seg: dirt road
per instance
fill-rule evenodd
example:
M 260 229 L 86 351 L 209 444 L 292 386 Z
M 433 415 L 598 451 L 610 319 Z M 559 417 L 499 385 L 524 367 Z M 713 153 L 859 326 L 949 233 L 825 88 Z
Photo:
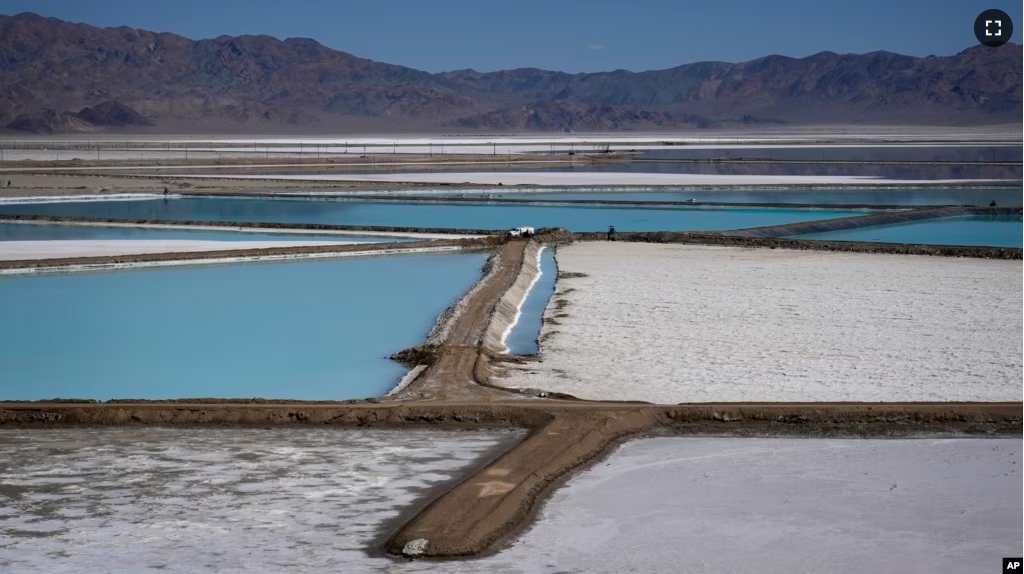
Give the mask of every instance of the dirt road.
M 969 434 L 976 435 L 1020 436 L 1021 430 L 1021 403 L 803 403 L 657 405 L 602 402 L 503 399 L 499 400 L 356 402 L 351 404 L 234 402 L 56 403 L 0 403 L 0 427 L 50 427 L 56 425 L 252 425 L 301 425 L 390 428 L 471 428 L 524 427 L 532 430 L 526 439 L 485 467 L 441 495 L 395 532 L 383 532 L 380 543 L 386 552 L 436 558 L 456 558 L 490 553 L 523 529 L 534 516 L 539 503 L 572 472 L 595 463 L 625 439 L 645 433 L 671 432 L 703 435 L 869 437 Z
M 573 472 L 599 460 L 622 441 L 642 433 L 661 432 L 712 434 L 830 436 L 900 436 L 970 434 L 1021 436 L 1021 403 L 804 403 L 659 405 L 531 398 L 485 386 L 493 356 L 481 347 L 481 339 L 491 323 L 496 304 L 511 287 L 522 269 L 527 241 L 519 240 L 500 244 L 482 279 L 455 305 L 439 330 L 439 337 L 410 356 L 430 360 L 430 366 L 397 395 L 383 399 L 335 403 L 193 400 L 158 402 L 58 403 L 0 403 L 0 427 L 44 427 L 56 425 L 334 425 L 344 427 L 524 427 L 532 430 L 526 439 L 485 467 L 441 495 L 394 532 L 383 532 L 380 545 L 391 554 L 437 559 L 474 556 L 494 551 L 528 524 L 542 499 Z
M 491 357 L 481 349 L 481 340 L 491 320 L 496 303 L 515 281 L 522 265 L 524 249 L 529 243 L 525 240 L 514 240 L 501 245 L 489 263 L 487 272 L 456 306 L 454 313 L 446 327 L 449 336 L 437 346 L 429 350 L 437 356 L 433 363 L 403 390 L 390 398 L 394 400 L 432 400 L 441 401 L 464 400 L 501 400 L 515 396 L 506 391 L 484 386 L 477 377 Z

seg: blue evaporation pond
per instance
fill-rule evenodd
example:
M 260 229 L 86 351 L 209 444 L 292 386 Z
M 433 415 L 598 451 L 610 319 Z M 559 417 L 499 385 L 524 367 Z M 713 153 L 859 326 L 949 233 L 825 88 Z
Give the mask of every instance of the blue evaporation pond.
M 503 198 L 514 197 L 544 199 L 566 199 L 623 201 L 668 201 L 683 202 L 692 199 L 702 202 L 737 203 L 813 204 L 818 205 L 843 204 L 890 206 L 961 205 L 987 206 L 992 201 L 996 201 L 998 205 L 1015 206 L 1023 205 L 1021 188 L 998 187 L 994 188 L 917 188 L 895 189 L 837 189 L 735 190 L 725 189 L 715 190 L 627 191 L 585 191 L 530 192 L 517 195 L 502 194 Z
M 554 291 L 557 274 L 557 269 L 553 249 L 544 249 L 541 253 L 541 274 L 527 295 L 522 307 L 520 316 L 507 337 L 506 344 L 511 354 L 535 354 L 539 352 L 538 338 L 542 325 L 542 321 L 545 310 Z
M 0 223 L 0 241 L 80 240 L 199 240 L 222 241 L 326 241 L 343 243 L 352 242 L 392 242 L 413 241 L 413 239 L 370 236 L 349 236 L 333 234 L 316 234 L 185 229 L 165 229 L 161 228 L 25 223 Z
M 34 400 L 56 398 L 134 398 L 157 399 L 209 397 L 343 400 L 385 395 L 407 370 L 386 358 L 397 351 L 422 342 L 439 314 L 479 279 L 487 254 L 427 254 L 381 257 L 79 274 L 0 278 L 0 310 L 5 328 L 0 329 L 0 400 Z
M 807 239 L 876 242 L 965 246 L 1022 247 L 1022 230 L 1024 226 L 1021 216 L 959 216 L 892 225 L 878 226 L 793 236 L 792 238 Z
M 633 208 L 594 206 L 559 206 L 400 202 L 380 201 L 264 199 L 216 197 L 170 199 L 0 204 L 0 213 L 94 217 L 123 219 L 231 221 L 334 224 L 360 226 L 383 226 L 497 230 L 520 226 L 547 227 L 563 227 L 571 231 L 600 231 L 614 225 L 619 231 L 652 231 L 723 230 L 863 215 L 864 211 L 853 210 L 764 208 L 707 208 L 691 207 Z

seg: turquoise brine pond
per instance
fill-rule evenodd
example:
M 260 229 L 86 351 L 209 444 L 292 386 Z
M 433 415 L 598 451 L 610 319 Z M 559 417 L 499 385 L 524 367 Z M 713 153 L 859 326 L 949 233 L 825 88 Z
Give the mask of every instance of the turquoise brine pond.
M 347 236 L 335 234 L 318 234 L 186 229 L 140 227 L 26 223 L 0 223 L 0 241 L 80 240 L 193 240 L 216 241 L 301 241 L 358 242 L 367 243 L 412 241 L 407 238 L 400 238 L 369 236 Z
M 812 234 L 791 236 L 795 239 L 806 239 L 875 242 L 968 246 L 979 246 L 1019 248 L 1023 247 L 1022 234 L 1024 220 L 1019 216 L 963 216 L 933 219 L 901 224 L 868 227 Z
M 511 354 L 535 354 L 539 352 L 538 339 L 542 325 L 544 313 L 555 288 L 557 273 L 555 254 L 552 249 L 544 249 L 541 253 L 541 273 L 528 294 L 521 308 L 520 316 L 507 337 L 506 344 Z
M 982 188 L 824 189 L 787 189 L 765 190 L 741 189 L 632 191 L 545 191 L 524 193 L 514 197 L 554 200 L 562 199 L 622 201 L 665 201 L 684 202 L 690 199 L 700 202 L 733 203 L 803 204 L 826 205 L 838 204 L 916 207 L 934 205 L 965 205 L 988 206 L 991 201 L 996 201 L 998 205 L 1017 206 L 1022 205 L 1022 192 L 1020 188 L 1003 187 Z M 509 198 L 512 194 L 503 194 L 502 198 Z
M 99 218 L 189 221 L 236 221 L 344 225 L 497 230 L 520 226 L 547 227 L 562 227 L 572 231 L 600 231 L 614 225 L 620 231 L 724 230 L 862 215 L 866 211 L 825 209 L 665 207 L 649 208 L 562 205 L 558 206 L 404 202 L 351 200 L 212 197 L 188 197 L 167 200 L 67 201 L 44 203 L 0 203 L 0 214 L 21 214 L 95 217 Z
M 0 312 L 5 324 L 0 331 L 0 400 L 35 400 L 55 398 L 129 398 L 160 399 L 209 397 L 343 400 L 385 395 L 407 371 L 387 358 L 392 353 L 422 342 L 439 314 L 479 279 L 487 254 L 426 254 L 365 258 L 114 272 L 108 273 L 0 278 Z

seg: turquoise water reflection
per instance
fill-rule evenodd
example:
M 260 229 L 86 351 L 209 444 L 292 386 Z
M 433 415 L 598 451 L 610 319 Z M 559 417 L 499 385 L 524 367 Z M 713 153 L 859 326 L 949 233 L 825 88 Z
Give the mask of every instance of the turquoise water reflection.
M 435 228 L 488 229 L 496 230 L 526 225 L 536 227 L 563 227 L 572 231 L 600 231 L 612 226 L 623 231 L 698 230 L 722 230 L 763 226 L 865 214 L 858 210 L 758 208 L 633 208 L 590 206 L 557 206 L 438 203 L 412 203 L 335 200 L 267 199 L 219 197 L 189 198 L 167 200 L 57 202 L 28 204 L 0 204 L 0 213 L 99 217 L 103 218 L 167 220 L 240 221 Z
M 1022 247 L 1022 216 L 961 216 L 955 217 L 927 220 L 903 224 L 870 227 L 797 236 L 793 238 L 808 239 L 902 243 L 969 246 Z
M 1018 206 L 1022 204 L 1022 193 L 1021 188 L 999 187 L 995 188 L 908 188 L 904 189 L 784 190 L 684 190 L 644 191 L 560 191 L 523 194 L 522 198 L 648 201 L 673 201 L 682 202 L 692 199 L 702 202 L 741 203 L 813 204 L 823 205 L 846 204 L 898 206 L 967 205 L 987 206 L 992 201 L 996 201 L 999 205 Z M 503 194 L 507 198 L 512 194 Z
M 544 249 L 541 253 L 541 274 L 529 292 L 523 304 L 519 319 L 507 337 L 506 344 L 511 354 L 535 354 L 539 352 L 538 339 L 545 310 L 554 291 L 557 273 L 557 269 L 553 249 Z
M 0 312 L 5 327 L 0 330 L 0 399 L 93 398 L 143 398 L 154 399 L 208 397 L 318 399 L 361 398 L 386 394 L 406 370 L 385 357 L 423 340 L 438 315 L 478 279 L 486 254 L 454 254 L 450 255 L 414 255 L 320 261 L 132 271 L 94 274 L 0 278 Z

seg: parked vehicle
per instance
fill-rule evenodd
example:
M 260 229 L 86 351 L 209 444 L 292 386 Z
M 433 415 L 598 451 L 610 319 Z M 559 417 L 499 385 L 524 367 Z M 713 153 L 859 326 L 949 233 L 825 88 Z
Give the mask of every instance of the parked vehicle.
M 526 238 L 532 238 L 535 234 L 535 229 L 532 227 L 518 227 L 512 229 L 508 231 L 507 236 L 510 238 L 517 238 L 521 237 Z

